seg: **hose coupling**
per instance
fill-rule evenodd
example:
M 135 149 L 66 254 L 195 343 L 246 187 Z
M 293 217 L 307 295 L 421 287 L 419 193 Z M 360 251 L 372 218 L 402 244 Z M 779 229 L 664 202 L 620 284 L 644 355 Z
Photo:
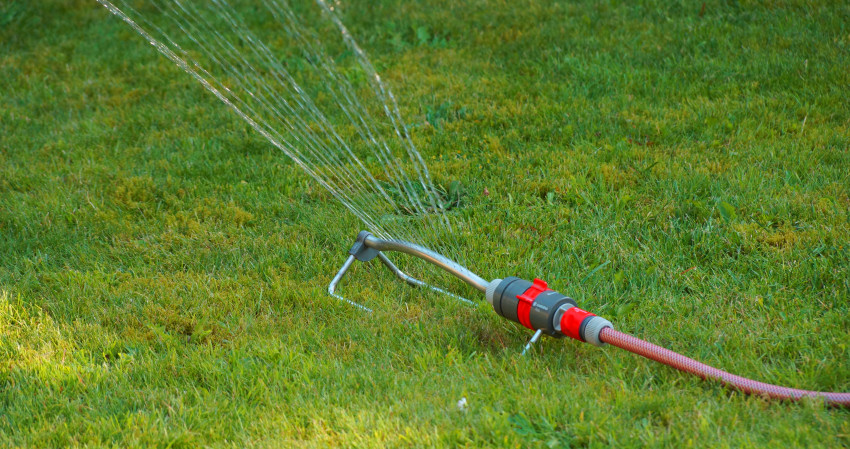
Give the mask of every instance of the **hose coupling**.
M 547 283 L 539 279 L 529 281 L 514 277 L 508 277 L 504 279 L 495 279 L 488 284 L 485 293 L 487 301 L 491 304 L 498 315 L 521 324 L 530 329 L 540 331 L 549 336 L 559 338 L 566 336 L 598 346 L 605 345 L 598 337 L 604 327 L 614 327 L 609 321 L 577 307 L 574 300 L 556 291 L 549 289 Z

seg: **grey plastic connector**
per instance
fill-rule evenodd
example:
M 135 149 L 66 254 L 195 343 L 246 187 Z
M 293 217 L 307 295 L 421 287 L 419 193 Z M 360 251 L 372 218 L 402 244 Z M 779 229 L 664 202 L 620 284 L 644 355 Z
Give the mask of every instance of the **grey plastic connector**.
M 561 332 L 561 319 L 564 313 L 571 308 L 576 306 L 568 303 L 561 306 L 557 309 L 554 315 L 553 322 L 554 320 L 554 328 L 557 332 Z
M 592 316 L 584 328 L 583 334 L 582 336 L 587 343 L 600 347 L 606 344 L 599 339 L 599 335 L 603 329 L 607 327 L 614 328 L 613 324 L 608 320 L 598 316 Z
M 502 279 L 493 279 L 487 286 L 485 292 L 486 299 L 491 306 L 493 305 L 495 291 L 498 286 L 502 281 Z

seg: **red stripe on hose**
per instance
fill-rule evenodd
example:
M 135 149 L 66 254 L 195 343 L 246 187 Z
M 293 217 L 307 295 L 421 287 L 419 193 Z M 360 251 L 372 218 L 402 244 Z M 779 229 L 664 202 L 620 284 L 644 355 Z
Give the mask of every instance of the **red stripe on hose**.
M 778 399 L 798 400 L 804 397 L 810 397 L 821 398 L 831 405 L 850 407 L 850 393 L 824 392 L 797 389 L 773 385 L 738 376 L 704 364 L 667 349 L 610 328 L 604 328 L 601 332 L 599 337 L 601 341 L 621 348 L 633 353 L 664 364 L 679 370 L 694 374 L 704 379 L 713 379 L 719 381 L 726 386 L 750 394 L 756 394 Z
M 595 316 L 595 314 L 585 311 L 577 307 L 573 307 L 565 311 L 560 320 L 561 329 L 561 333 L 577 340 L 583 341 L 580 330 L 582 322 L 589 316 Z
M 546 282 L 535 278 L 532 284 L 522 295 L 518 295 L 517 314 L 519 322 L 524 326 L 530 329 L 534 329 L 530 322 L 530 313 L 531 307 L 534 301 L 539 294 L 549 289 Z

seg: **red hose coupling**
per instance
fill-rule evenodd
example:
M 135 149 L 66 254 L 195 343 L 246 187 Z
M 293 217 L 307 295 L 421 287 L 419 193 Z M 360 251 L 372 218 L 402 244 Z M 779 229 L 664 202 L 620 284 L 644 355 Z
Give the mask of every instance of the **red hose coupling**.
M 588 318 L 597 315 L 583 310 L 577 307 L 573 307 L 565 311 L 560 320 L 561 328 L 561 332 L 565 335 L 578 340 L 585 341 L 581 334 L 581 324 Z
M 559 331 L 565 335 L 578 340 L 590 343 L 596 346 L 602 346 L 605 344 L 599 339 L 599 335 L 604 327 L 609 327 L 613 328 L 613 325 L 607 320 L 594 314 L 581 309 L 577 307 L 571 307 L 563 312 L 559 320 Z
M 520 323 L 527 328 L 534 330 L 534 328 L 531 323 L 530 316 L 531 308 L 538 295 L 543 292 L 549 290 L 546 282 L 535 278 L 532 284 L 522 295 L 518 295 L 517 298 L 519 301 L 517 307 L 517 316 Z

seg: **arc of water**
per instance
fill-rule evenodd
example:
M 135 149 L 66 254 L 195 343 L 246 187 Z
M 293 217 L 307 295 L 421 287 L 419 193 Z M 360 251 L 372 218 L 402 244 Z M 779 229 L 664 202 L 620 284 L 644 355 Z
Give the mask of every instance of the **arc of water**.
M 341 74 L 315 35 L 299 23 L 299 19 L 285 0 L 270 0 L 263 3 L 275 21 L 299 47 L 308 63 L 323 76 L 324 88 L 356 134 L 367 146 L 378 161 L 380 173 L 401 196 L 396 199 L 390 195 L 330 122 L 328 118 L 266 44 L 248 28 L 226 0 L 213 0 L 205 5 L 207 10 L 223 21 L 224 29 L 213 24 L 196 5 L 180 0 L 148 0 L 189 42 L 207 60 L 206 64 L 196 59 L 162 28 L 129 5 L 127 0 L 96 0 L 129 25 L 169 59 L 189 74 L 276 147 L 280 149 L 371 229 L 378 236 L 415 238 L 397 222 L 382 222 L 382 210 L 399 210 L 403 207 L 418 213 L 438 212 L 440 220 L 426 220 L 429 233 L 440 233 L 436 223 L 450 230 L 450 223 L 443 211 L 426 165 L 413 143 L 394 96 L 384 84 L 363 51 L 325 0 L 316 0 L 320 10 L 339 32 L 342 40 L 355 56 L 356 63 L 366 75 L 367 82 L 403 153 L 394 152 L 346 77 Z M 244 51 L 237 48 L 236 42 L 244 43 Z

